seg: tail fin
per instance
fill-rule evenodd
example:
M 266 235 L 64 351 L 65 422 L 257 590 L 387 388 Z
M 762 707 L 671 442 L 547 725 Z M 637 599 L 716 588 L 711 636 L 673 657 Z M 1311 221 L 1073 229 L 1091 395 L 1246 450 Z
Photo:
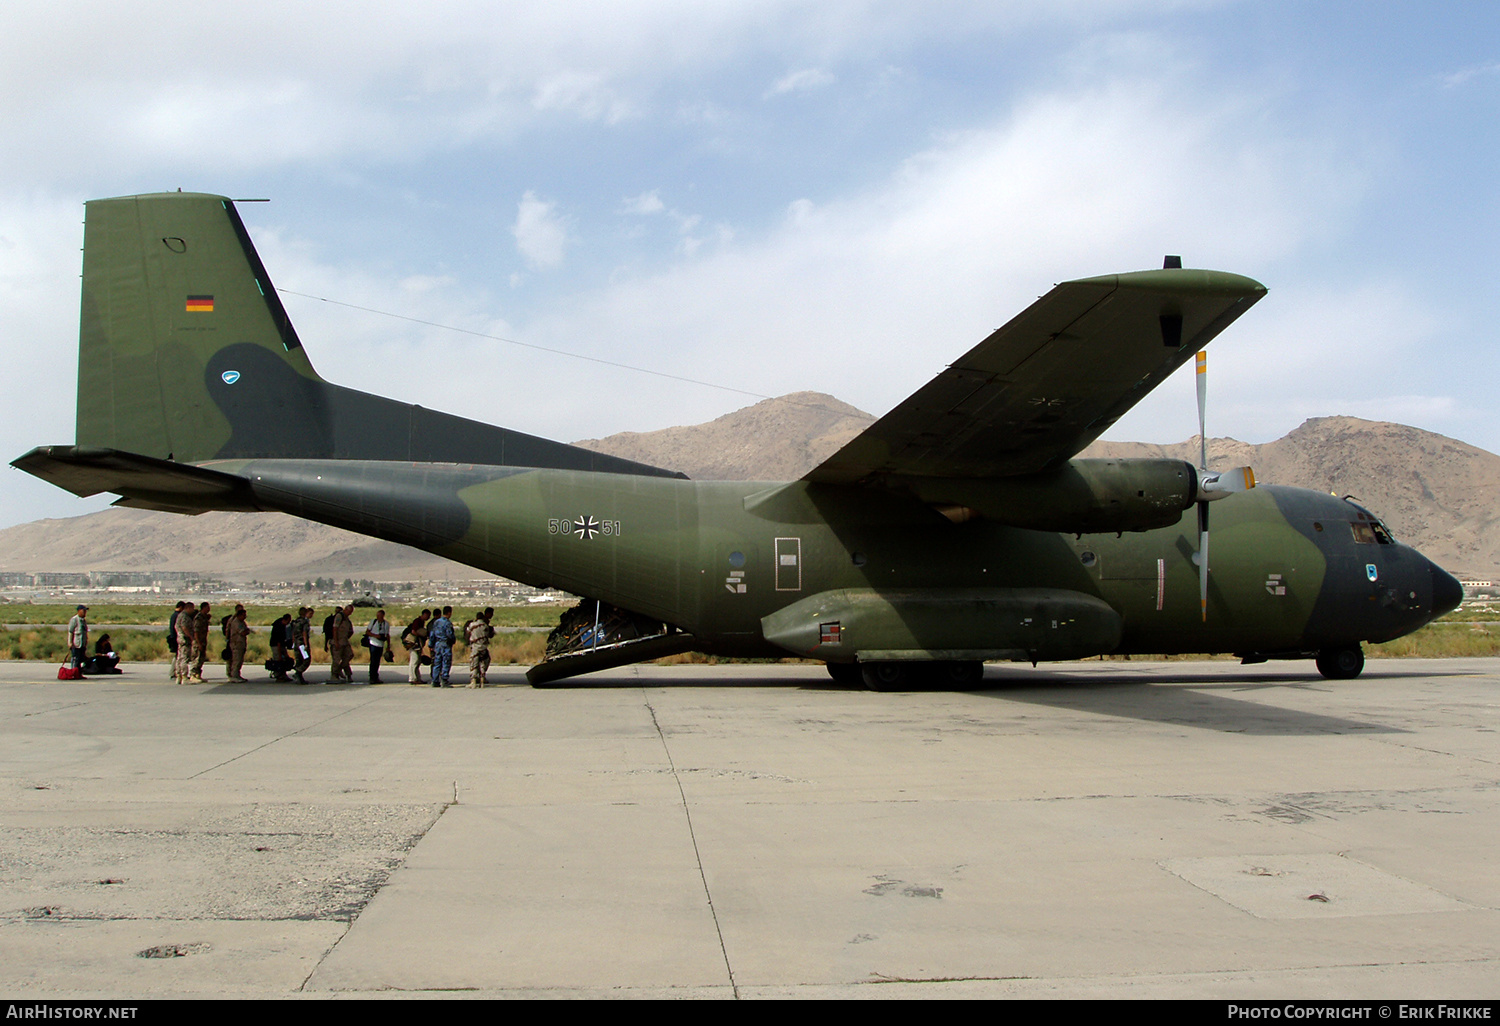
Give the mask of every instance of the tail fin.
M 233 389 L 249 371 L 275 366 L 280 376 L 320 383 L 230 200 L 205 194 L 170 193 L 95 200 L 86 204 L 77 422 L 77 443 L 194 463 L 220 455 L 236 433 L 218 392 Z
M 89 201 L 86 208 L 76 445 L 191 463 L 234 458 L 327 458 L 487 464 L 674 476 L 672 472 L 367 394 L 324 381 L 313 368 L 231 200 L 206 193 L 163 193 Z

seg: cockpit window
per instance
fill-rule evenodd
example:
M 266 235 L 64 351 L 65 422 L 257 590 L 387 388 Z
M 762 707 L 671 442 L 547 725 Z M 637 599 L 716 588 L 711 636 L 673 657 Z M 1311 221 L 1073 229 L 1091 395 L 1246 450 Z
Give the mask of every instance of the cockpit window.
M 1352 497 L 1346 495 L 1342 499 L 1356 511 L 1357 520 L 1350 524 L 1356 542 L 1360 544 L 1376 544 L 1387 545 L 1394 544 L 1394 538 L 1386 527 L 1371 513 L 1367 509 L 1352 501 Z

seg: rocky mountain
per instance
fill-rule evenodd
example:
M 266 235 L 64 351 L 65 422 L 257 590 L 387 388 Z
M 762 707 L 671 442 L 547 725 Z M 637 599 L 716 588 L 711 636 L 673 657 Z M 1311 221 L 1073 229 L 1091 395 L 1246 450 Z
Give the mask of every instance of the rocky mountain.
M 794 480 L 843 446 L 873 421 L 873 417 L 831 396 L 815 392 L 800 392 L 760 402 L 701 425 L 670 428 L 648 433 L 625 433 L 575 443 L 586 448 L 678 471 L 698 480 Z
M 1395 533 L 1456 574 L 1495 579 L 1500 570 L 1500 456 L 1449 438 L 1406 426 L 1340 417 L 1311 419 L 1282 439 L 1256 446 L 1225 438 L 1210 439 L 1211 466 L 1252 465 L 1260 481 L 1352 495 L 1383 518 Z M 469 568 L 414 550 L 278 514 L 208 513 L 194 518 L 139 510 L 114 509 L 82 517 L 41 521 L 0 530 L 0 571 L 187 570 L 235 580 L 298 580 L 320 576 L 402 580 L 462 580 L 485 576 Z M 824 393 L 803 392 L 761 402 L 705 424 L 585 440 L 584 447 L 684 472 L 696 479 L 793 480 L 829 456 L 873 420 L 871 416 Z M 1197 458 L 1197 438 L 1170 445 L 1099 442 L 1084 451 L 1089 456 Z
M 321 577 L 368 579 L 381 581 L 472 580 L 490 576 L 470 568 L 412 548 L 381 541 L 281 514 L 212 512 L 194 516 L 121 508 L 71 518 L 43 520 L 0 530 L 0 572 L 185 571 L 231 581 L 299 581 Z

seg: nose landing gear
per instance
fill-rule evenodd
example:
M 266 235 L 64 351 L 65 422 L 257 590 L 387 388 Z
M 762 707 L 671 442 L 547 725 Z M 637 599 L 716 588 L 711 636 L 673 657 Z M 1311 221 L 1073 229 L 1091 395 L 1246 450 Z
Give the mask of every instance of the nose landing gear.
M 1364 666 L 1365 658 L 1361 648 L 1358 644 L 1324 649 L 1318 652 L 1315 661 L 1318 670 L 1325 678 L 1339 680 L 1358 678 Z

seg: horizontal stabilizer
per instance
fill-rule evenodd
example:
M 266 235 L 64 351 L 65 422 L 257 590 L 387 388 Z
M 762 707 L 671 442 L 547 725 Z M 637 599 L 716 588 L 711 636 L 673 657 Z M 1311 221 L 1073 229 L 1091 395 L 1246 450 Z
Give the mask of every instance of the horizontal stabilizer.
M 259 511 L 248 483 L 242 478 L 206 468 L 106 448 L 56 445 L 38 447 L 11 462 L 16 467 L 82 497 L 109 491 L 123 496 L 117 505 L 195 514 L 209 510 Z

